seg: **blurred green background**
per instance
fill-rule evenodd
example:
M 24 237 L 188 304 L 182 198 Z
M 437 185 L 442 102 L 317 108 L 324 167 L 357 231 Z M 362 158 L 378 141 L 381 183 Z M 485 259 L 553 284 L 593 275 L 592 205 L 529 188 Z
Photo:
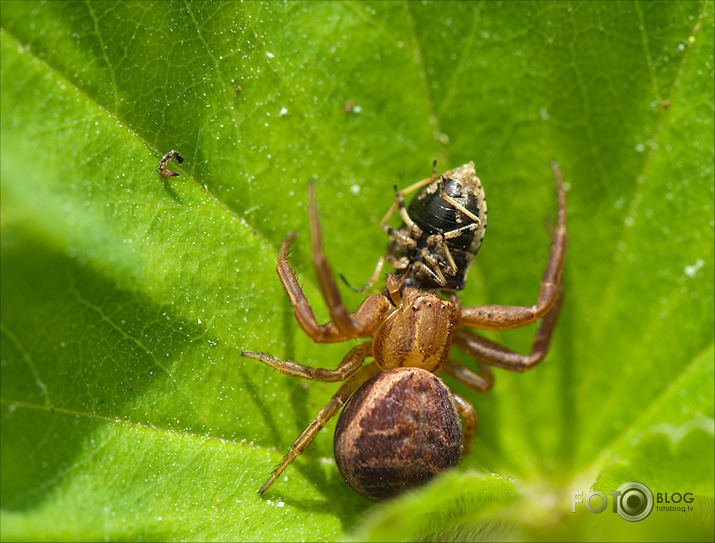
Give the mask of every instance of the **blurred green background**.
M 2 100 L 1 532 L 3 540 L 478 540 L 712 540 L 714 483 L 713 202 L 713 3 L 683 2 L 323 2 L 317 3 L 1 2 Z M 472 455 L 426 489 L 381 506 L 359 497 L 341 480 L 332 460 L 331 424 L 262 498 L 255 491 L 337 386 L 291 378 L 238 355 L 241 349 L 259 350 L 314 366 L 334 367 L 352 345 L 313 345 L 300 330 L 274 272 L 279 244 L 291 229 L 300 232 L 290 257 L 320 320 L 328 318 L 310 264 L 306 209 L 308 179 L 315 178 L 328 259 L 354 285 L 367 280 L 387 241 L 377 224 L 394 197 L 392 184 L 405 186 L 430 174 L 433 157 L 441 172 L 474 159 L 489 200 L 489 230 L 462 297 L 463 303 L 533 304 L 549 247 L 548 223 L 557 210 L 549 161 L 558 160 L 568 186 L 569 238 L 563 312 L 548 359 L 536 370 L 520 376 L 497 370 L 495 389 L 483 396 L 444 379 L 474 404 L 481 421 Z M 643 481 L 655 493 L 693 492 L 692 512 L 655 511 L 643 522 L 628 523 L 610 510 L 594 515 L 581 506 L 572 514 L 572 492 L 610 491 L 631 480 Z M 183 153 L 178 179 L 158 176 L 158 160 L 172 148 Z M 489 336 L 525 353 L 534 327 Z M 346 304 L 353 310 L 363 297 L 344 289 Z

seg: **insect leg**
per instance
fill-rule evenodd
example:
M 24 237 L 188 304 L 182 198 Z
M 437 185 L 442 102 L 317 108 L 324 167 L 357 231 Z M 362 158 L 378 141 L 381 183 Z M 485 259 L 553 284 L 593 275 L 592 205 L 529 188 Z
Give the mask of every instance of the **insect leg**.
M 479 225 L 482 221 L 475 215 L 459 203 L 444 192 L 444 184 L 441 178 L 438 184 L 441 198 L 449 203 L 454 207 L 472 220 Z
M 422 187 L 435 181 L 437 174 L 436 165 L 438 160 L 434 159 L 433 161 L 432 176 L 428 178 L 419 181 L 398 192 L 403 196 L 405 196 Z M 397 198 L 391 206 L 381 222 L 381 226 L 387 223 L 398 206 Z
M 450 250 L 446 243 L 446 239 L 445 233 L 441 232 L 437 235 L 432 235 L 427 238 L 427 243 L 428 247 L 438 250 L 446 261 L 445 266 L 445 271 L 452 276 L 456 275 L 458 269 L 453 258 Z
M 425 263 L 421 261 L 414 261 L 411 265 L 415 270 L 416 275 L 419 277 L 420 275 L 427 276 L 431 277 L 433 281 L 440 285 L 445 285 L 446 281 L 440 271 L 439 275 Z M 435 270 L 439 271 L 438 266 Z

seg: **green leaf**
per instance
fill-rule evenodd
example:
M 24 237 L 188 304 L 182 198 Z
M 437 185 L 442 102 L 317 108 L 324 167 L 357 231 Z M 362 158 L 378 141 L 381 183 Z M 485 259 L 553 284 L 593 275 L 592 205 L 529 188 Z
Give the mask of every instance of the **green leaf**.
M 708 1 L 643 3 L 627 2 L 328 3 L 3 2 L 1 16 L 2 242 L 0 534 L 4 540 L 238 540 L 713 539 L 714 327 L 713 3 Z M 262 498 L 255 492 L 294 440 L 335 391 L 338 385 L 302 381 L 240 356 L 241 349 L 258 350 L 313 366 L 336 367 L 349 345 L 314 345 L 300 330 L 274 271 L 279 245 L 290 230 L 299 231 L 290 256 L 319 320 L 328 319 L 311 265 L 306 207 L 308 180 L 315 177 L 326 253 L 335 270 L 359 285 L 370 276 L 387 240 L 378 223 L 394 199 L 393 183 L 403 187 L 430 174 L 434 156 L 441 172 L 474 159 L 489 202 L 489 231 L 461 298 L 463 303 L 533 304 L 537 296 L 556 205 L 549 162 L 557 159 L 568 184 L 569 237 L 564 306 L 548 358 L 526 375 L 496 370 L 496 387 L 483 396 L 446 377 L 447 384 L 475 405 L 480 420 L 473 451 L 455 471 L 389 504 L 371 504 L 343 483 L 332 459 L 332 421 Z M 655 493 L 693 493 L 693 511 L 655 511 L 641 523 L 572 506 L 572 492 L 609 491 L 630 480 L 643 481 Z M 531 327 L 489 336 L 521 352 L 528 351 L 535 329 Z M 162 178 L 156 170 L 160 157 L 173 148 L 181 152 L 180 177 Z M 343 288 L 347 309 L 355 309 L 363 297 Z

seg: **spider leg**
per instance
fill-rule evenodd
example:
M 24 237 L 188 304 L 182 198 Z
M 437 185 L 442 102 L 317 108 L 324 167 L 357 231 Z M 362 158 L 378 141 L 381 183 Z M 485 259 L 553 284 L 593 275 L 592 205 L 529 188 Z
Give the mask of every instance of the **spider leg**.
M 458 394 L 452 393 L 458 413 L 464 417 L 462 444 L 462 448 L 461 459 L 467 456 L 471 450 L 474 435 L 475 435 L 477 424 L 477 416 L 473 406 Z
M 370 336 L 390 310 L 391 305 L 388 299 L 381 295 L 375 294 L 364 300 L 356 312 L 349 314 L 343 303 L 335 280 L 322 248 L 322 239 L 315 200 L 314 184 L 310 184 L 310 224 L 312 247 L 312 261 L 320 287 L 332 320 L 322 325 L 318 324 L 311 307 L 288 261 L 288 250 L 297 233 L 292 233 L 283 241 L 279 255 L 277 270 L 280 280 L 292 304 L 296 320 L 308 336 L 316 342 L 338 342 L 359 337 Z
M 468 354 L 482 363 L 491 365 L 514 371 L 522 372 L 534 367 L 543 360 L 548 351 L 552 335 L 560 312 L 562 297 L 561 290 L 553 306 L 540 323 L 533 341 L 531 351 L 527 356 L 513 351 L 497 343 L 470 331 L 462 329 L 456 331 L 454 335 L 454 343 Z
M 484 363 L 480 363 L 480 370 L 481 374 L 476 373 L 464 366 L 449 358 L 447 363 L 443 370 L 448 374 L 459 381 L 473 389 L 481 393 L 488 392 L 493 387 L 494 379 L 492 371 L 490 367 Z
M 335 382 L 342 381 L 351 375 L 361 367 L 367 357 L 372 355 L 372 339 L 359 345 L 350 350 L 336 369 L 315 368 L 287 360 L 281 360 L 268 354 L 248 351 L 241 351 L 242 356 L 259 360 L 283 373 L 312 380 L 324 382 Z
M 322 292 L 332 320 L 335 325 L 342 334 L 349 337 L 360 337 L 368 335 L 374 330 L 390 306 L 389 302 L 385 298 L 384 302 L 385 306 L 383 310 L 376 313 L 377 319 L 370 318 L 370 315 L 361 315 L 362 319 L 352 319 L 343 303 L 331 269 L 325 256 L 322 245 L 322 237 L 315 198 L 315 186 L 312 181 L 309 186 L 309 197 L 310 201 L 309 218 L 312 247 L 312 262 Z
M 460 364 L 449 358 L 443 370 L 452 377 L 481 393 L 487 392 L 492 388 L 494 381 L 492 370 L 488 365 L 480 362 L 480 368 L 482 375 L 477 374 Z M 474 435 L 476 431 L 477 421 L 477 415 L 472 405 L 454 392 L 453 394 L 458 411 L 464 418 L 463 435 L 463 448 L 461 457 L 463 458 L 468 455 L 471 449 Z
M 462 308 L 462 317 L 456 325 L 494 330 L 508 329 L 522 326 L 532 323 L 546 315 L 554 304 L 560 292 L 561 274 L 564 262 L 567 242 L 566 221 L 566 198 L 561 173 L 555 161 L 552 166 L 557 181 L 558 207 L 558 219 L 557 224 L 552 233 L 552 242 L 549 256 L 542 280 L 538 300 L 535 305 L 525 306 L 512 306 L 490 305 L 467 307 Z
M 288 452 L 281 462 L 275 469 L 267 481 L 259 488 L 259 494 L 265 492 L 269 487 L 281 474 L 290 463 L 304 450 L 323 427 L 338 411 L 347 401 L 354 392 L 371 377 L 380 371 L 374 362 L 363 367 L 351 376 L 338 390 L 328 403 L 318 413 L 315 418 L 301 434 L 293 444 Z

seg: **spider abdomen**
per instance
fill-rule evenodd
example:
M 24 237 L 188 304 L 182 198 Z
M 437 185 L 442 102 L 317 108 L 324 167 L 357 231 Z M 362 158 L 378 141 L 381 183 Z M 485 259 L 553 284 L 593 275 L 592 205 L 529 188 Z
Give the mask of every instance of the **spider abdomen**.
M 406 367 L 384 371 L 370 379 L 355 392 L 343 410 L 336 427 L 334 441 L 334 454 L 339 471 L 350 486 L 363 496 L 376 501 L 386 500 L 408 489 L 420 486 L 442 471 L 457 464 L 462 450 L 462 432 L 458 414 L 450 391 L 442 381 L 432 373 L 418 368 Z

